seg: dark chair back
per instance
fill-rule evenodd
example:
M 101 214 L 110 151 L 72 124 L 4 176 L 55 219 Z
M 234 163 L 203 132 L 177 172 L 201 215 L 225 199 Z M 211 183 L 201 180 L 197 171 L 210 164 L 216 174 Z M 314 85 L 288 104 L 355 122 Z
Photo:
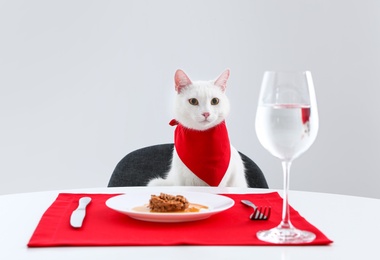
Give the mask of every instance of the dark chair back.
M 139 149 L 127 154 L 117 165 L 112 174 L 107 187 L 139 186 L 146 186 L 151 179 L 159 177 L 164 178 L 170 167 L 174 145 L 175 144 L 160 144 Z M 256 188 L 268 188 L 268 185 L 264 176 L 260 168 L 248 157 L 240 152 L 239 152 L 244 164 L 246 172 L 246 179 L 249 187 Z

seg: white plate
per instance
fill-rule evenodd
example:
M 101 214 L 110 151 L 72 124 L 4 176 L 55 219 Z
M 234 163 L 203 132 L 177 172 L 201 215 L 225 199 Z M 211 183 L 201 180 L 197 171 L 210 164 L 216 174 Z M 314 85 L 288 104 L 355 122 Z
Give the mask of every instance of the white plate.
M 152 195 L 159 195 L 159 193 L 148 191 L 131 191 L 122 195 L 118 195 L 107 200 L 105 205 L 114 210 L 127 215 L 135 219 L 153 222 L 183 222 L 200 220 L 208 218 L 212 215 L 228 209 L 234 205 L 234 200 L 225 196 L 208 193 L 179 191 L 181 192 L 168 192 L 168 194 L 175 195 L 183 195 L 190 203 L 203 205 L 209 207 L 206 209 L 202 209 L 198 212 L 180 213 L 167 213 L 141 212 L 133 209 L 134 208 L 147 205 Z

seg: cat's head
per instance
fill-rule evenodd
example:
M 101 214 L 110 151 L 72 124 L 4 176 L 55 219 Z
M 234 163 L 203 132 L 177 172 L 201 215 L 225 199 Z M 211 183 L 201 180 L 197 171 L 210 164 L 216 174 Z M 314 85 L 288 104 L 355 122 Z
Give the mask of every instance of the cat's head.
M 216 80 L 206 81 L 191 81 L 189 77 L 181 70 L 177 70 L 175 74 L 175 89 L 177 93 L 176 97 L 174 114 L 175 112 L 175 119 L 187 128 L 204 131 L 221 123 L 227 116 L 229 114 L 230 108 L 229 100 L 225 94 L 226 84 L 230 74 L 230 70 L 225 70 Z

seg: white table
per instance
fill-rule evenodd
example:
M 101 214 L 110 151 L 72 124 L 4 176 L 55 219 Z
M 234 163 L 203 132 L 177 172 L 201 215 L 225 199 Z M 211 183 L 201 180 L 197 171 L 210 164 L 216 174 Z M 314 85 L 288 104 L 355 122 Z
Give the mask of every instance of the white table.
M 124 259 L 219 259 L 312 259 L 360 259 L 366 256 L 377 258 L 380 242 L 379 236 L 380 232 L 380 200 L 367 198 L 319 193 L 290 191 L 290 204 L 296 209 L 308 220 L 335 242 L 328 246 L 205 246 L 131 247 L 70 247 L 28 248 L 27 244 L 43 213 L 52 204 L 59 192 L 86 193 L 117 193 L 124 192 L 128 189 L 145 189 L 145 187 L 131 187 L 129 188 L 104 188 L 73 190 L 64 190 L 6 195 L 0 196 L 0 259 L 52 259 L 56 260 L 65 259 Z M 210 192 L 215 193 L 244 193 L 267 192 L 271 190 L 229 188 L 186 187 L 167 187 L 158 189 L 162 191 L 179 190 Z

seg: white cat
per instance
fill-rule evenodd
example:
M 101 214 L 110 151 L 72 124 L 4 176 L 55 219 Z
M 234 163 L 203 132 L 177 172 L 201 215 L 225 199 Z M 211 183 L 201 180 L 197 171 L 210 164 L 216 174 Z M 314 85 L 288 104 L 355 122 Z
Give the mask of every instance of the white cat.
M 247 187 L 244 165 L 240 156 L 236 149 L 231 146 L 225 124 L 225 119 L 229 113 L 230 109 L 229 100 L 225 94 L 226 84 L 230 74 L 229 70 L 224 71 L 215 81 L 196 81 L 192 82 L 186 74 L 181 70 L 177 70 L 175 74 L 175 89 L 177 93 L 174 108 L 175 120 L 172 120 L 171 125 L 176 125 L 175 136 L 175 144 L 171 167 L 165 179 L 159 178 L 154 179 L 149 182 L 147 186 L 168 186 L 172 185 L 183 186 L 228 186 Z

